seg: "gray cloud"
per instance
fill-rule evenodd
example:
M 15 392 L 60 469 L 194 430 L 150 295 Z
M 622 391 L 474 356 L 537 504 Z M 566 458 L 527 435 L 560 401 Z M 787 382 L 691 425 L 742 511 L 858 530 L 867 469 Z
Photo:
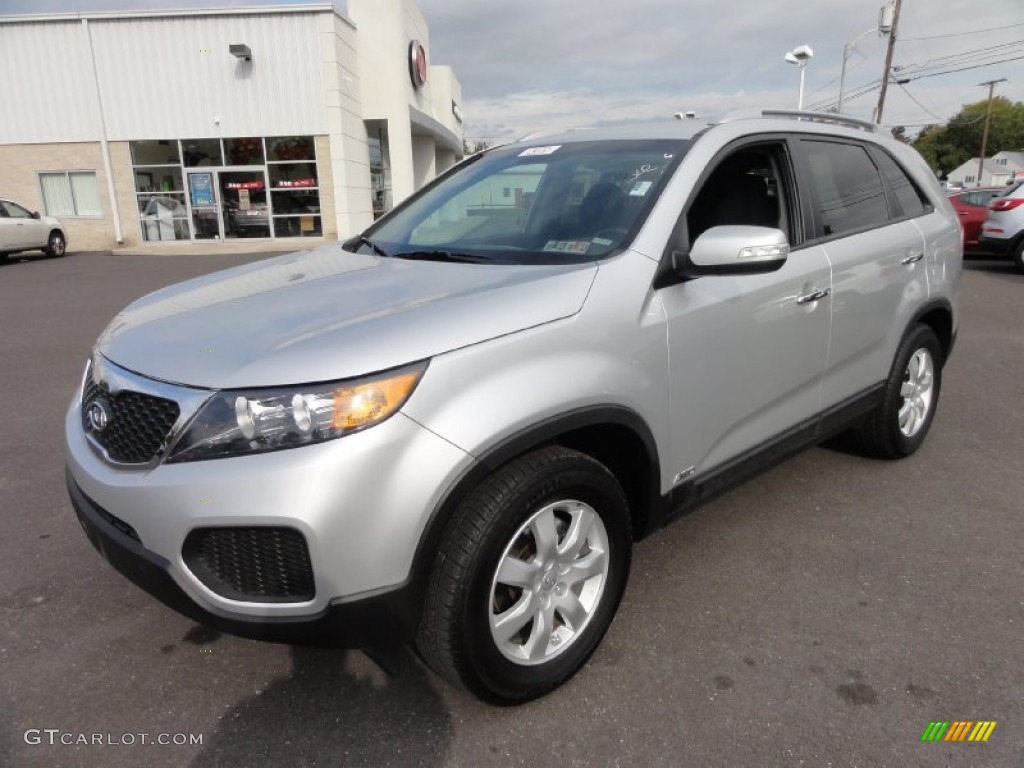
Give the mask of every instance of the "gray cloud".
M 836 99 L 843 45 L 874 25 L 882 0 L 732 0 L 727 3 L 691 0 L 518 0 L 514 3 L 483 0 L 417 0 L 430 26 L 432 62 L 452 65 L 462 83 L 467 134 L 477 137 L 502 138 L 538 129 L 615 120 L 648 119 L 691 108 L 709 117 L 737 108 L 796 107 L 797 70 L 781 61 L 786 49 L 809 43 L 816 53 L 807 70 L 807 105 Z M 1020 0 L 904 0 L 895 63 L 909 64 L 984 46 L 1024 40 L 1024 2 Z M 981 69 L 915 81 L 905 86 L 916 102 L 899 87 L 890 87 L 885 122 L 920 123 L 951 117 L 962 105 L 985 97 L 977 83 L 995 77 L 1009 77 L 998 93 L 1024 101 L 1024 59 Z M 0 0 L 1 13 L 42 13 L 70 11 L 282 4 L 299 0 Z M 876 82 L 881 74 L 885 40 L 867 34 L 849 60 L 848 87 Z M 848 103 L 848 113 L 869 119 L 878 96 L 875 90 Z M 334 0 L 344 12 L 345 0 Z

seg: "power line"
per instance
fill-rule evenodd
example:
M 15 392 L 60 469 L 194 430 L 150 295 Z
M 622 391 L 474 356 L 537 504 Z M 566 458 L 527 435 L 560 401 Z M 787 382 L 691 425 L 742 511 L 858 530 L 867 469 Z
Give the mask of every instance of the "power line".
M 995 28 L 990 28 L 979 30 L 939 35 L 925 36 L 913 38 L 901 38 L 902 42 L 918 41 L 922 41 L 985 33 L 995 31 L 1002 31 L 1006 29 L 1017 27 L 1024 26 L 1024 23 L 1010 24 Z
M 910 81 L 958 72 L 965 71 L 992 66 L 996 64 L 1024 59 L 1024 55 L 1005 59 L 947 70 L 938 72 L 911 75 L 901 79 Z
M 931 116 L 939 120 L 946 120 L 947 118 L 940 117 L 925 106 L 905 88 L 903 84 L 897 81 L 897 84 L 904 93 L 918 106 Z
M 922 62 L 894 66 L 894 71 L 916 74 L 940 68 L 984 61 L 984 60 L 1013 53 L 1018 53 L 1024 44 L 1024 39 L 985 48 L 972 50 L 926 60 Z

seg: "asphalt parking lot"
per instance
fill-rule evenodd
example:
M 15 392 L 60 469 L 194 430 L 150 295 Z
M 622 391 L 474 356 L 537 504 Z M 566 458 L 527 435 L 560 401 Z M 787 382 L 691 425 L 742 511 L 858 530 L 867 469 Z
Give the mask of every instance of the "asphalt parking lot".
M 74 253 L 61 260 L 14 258 L 0 269 L 0 766 L 484 766 L 981 766 L 1024 768 L 1024 472 L 1024 279 L 1005 262 L 968 261 L 962 287 L 960 333 L 931 434 L 918 455 L 897 464 L 866 460 L 837 445 L 810 450 L 705 507 L 636 546 L 632 577 L 618 617 L 595 656 L 574 680 L 543 700 L 513 709 L 489 707 L 446 685 L 406 653 L 399 676 L 390 679 L 360 653 L 273 646 L 213 633 L 168 610 L 115 573 L 88 544 L 65 497 L 61 432 L 63 416 L 92 342 L 116 311 L 135 297 L 172 282 L 256 258 L 251 256 L 128 256 Z M 993 720 L 999 723 L 985 744 L 919 741 L 932 720 Z M 202 744 L 142 744 L 149 741 L 202 738 Z

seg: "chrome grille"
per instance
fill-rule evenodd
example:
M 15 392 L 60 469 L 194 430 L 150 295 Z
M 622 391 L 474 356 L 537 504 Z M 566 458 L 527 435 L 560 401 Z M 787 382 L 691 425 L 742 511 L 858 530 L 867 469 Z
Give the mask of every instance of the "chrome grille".
M 151 461 L 161 450 L 180 414 L 180 408 L 176 402 L 151 395 L 127 390 L 110 393 L 105 391 L 96 383 L 90 370 L 83 391 L 81 411 L 83 427 L 93 440 L 105 449 L 110 459 L 117 462 L 131 464 L 142 464 Z M 104 429 L 98 431 L 91 422 L 89 415 L 90 406 L 98 402 L 104 403 L 110 416 Z

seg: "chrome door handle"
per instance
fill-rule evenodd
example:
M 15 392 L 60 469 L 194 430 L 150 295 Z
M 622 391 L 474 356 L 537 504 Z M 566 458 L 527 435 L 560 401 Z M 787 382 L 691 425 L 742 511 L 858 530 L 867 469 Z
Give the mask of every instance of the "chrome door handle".
M 923 252 L 919 252 L 921 253 L 911 254 L 905 257 L 901 260 L 901 264 L 905 265 L 909 265 L 918 261 L 922 260 L 924 256 Z
M 796 302 L 801 305 L 811 303 L 827 297 L 830 295 L 830 288 L 825 288 L 812 291 L 811 293 L 801 295 L 797 297 Z

